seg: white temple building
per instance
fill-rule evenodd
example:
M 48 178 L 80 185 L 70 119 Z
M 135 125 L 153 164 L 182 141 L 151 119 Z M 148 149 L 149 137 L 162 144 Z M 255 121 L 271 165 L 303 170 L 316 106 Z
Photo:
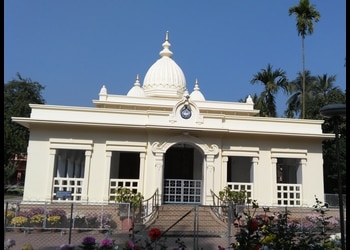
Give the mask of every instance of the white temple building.
M 139 192 L 146 198 L 150 197 L 158 190 L 161 204 L 175 203 L 211 205 L 213 201 L 212 191 L 217 194 L 228 185 L 234 190 L 246 190 L 250 198 L 258 201 L 260 205 L 273 206 L 313 206 L 316 197 L 324 198 L 322 141 L 334 137 L 334 134 L 323 134 L 322 129 L 322 120 L 259 117 L 250 96 L 243 102 L 226 102 L 206 100 L 205 95 L 201 92 L 198 80 L 188 84 L 182 70 L 172 58 L 168 33 L 167 34 L 159 54 L 160 58 L 150 66 L 143 80 L 137 75 L 134 83 L 130 83 L 130 91 L 125 95 L 109 94 L 107 86 L 102 86 L 98 94 L 98 99 L 93 101 L 94 107 L 85 107 L 31 104 L 31 117 L 13 117 L 13 121 L 27 127 L 30 131 L 23 201 L 68 202 L 110 202 L 114 199 L 116 187 L 129 187 Z M 66 191 L 72 194 L 69 198 L 58 195 L 59 191 Z

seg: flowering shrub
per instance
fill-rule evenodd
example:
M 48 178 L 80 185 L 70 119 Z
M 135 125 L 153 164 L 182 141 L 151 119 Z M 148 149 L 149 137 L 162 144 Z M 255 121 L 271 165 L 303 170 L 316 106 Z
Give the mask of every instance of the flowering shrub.
M 106 238 L 107 239 L 103 239 L 100 243 L 98 249 L 105 250 L 114 249 L 114 241 L 111 240 Z
M 14 219 L 15 215 L 15 212 L 11 210 L 9 211 L 7 211 L 6 218 L 6 223 L 11 221 L 13 217 Z
M 55 209 L 53 209 L 48 212 L 48 216 L 60 216 L 62 218 L 66 218 L 66 214 L 65 210 L 59 209 L 53 208 Z
M 36 207 L 38 208 L 34 208 L 30 209 L 27 213 L 29 218 L 30 217 L 31 217 L 35 215 L 44 215 L 45 213 L 45 209 L 41 207 Z
M 54 225 L 59 224 L 60 220 L 61 222 L 61 217 L 59 216 L 49 216 L 47 220 L 48 224 L 50 225 Z
M 99 228 L 98 214 L 88 214 L 86 217 L 86 221 L 88 229 L 89 228 Z
M 30 217 L 29 221 L 31 225 L 36 226 L 42 226 L 42 224 L 45 218 L 45 215 L 43 214 L 35 214 L 37 215 L 32 215 L 34 216 Z
M 59 209 L 53 209 L 48 212 L 47 223 L 49 224 L 46 226 L 55 226 L 60 225 L 67 221 L 66 213 L 65 210 Z
M 25 226 L 28 224 L 28 218 L 25 216 L 15 216 L 17 217 L 13 217 L 11 221 L 11 224 L 16 227 L 20 227 Z
M 334 247 L 337 242 L 336 240 L 332 241 L 327 235 L 325 231 L 329 230 L 330 218 L 325 215 L 325 207 L 321 206 L 321 202 L 316 198 L 316 205 L 314 205 L 314 210 L 318 212 L 318 216 L 312 216 L 306 217 L 309 223 L 301 223 L 296 221 L 292 221 L 289 216 L 290 212 L 286 210 L 284 213 L 277 212 L 270 215 L 266 214 L 269 212 L 269 208 L 263 208 L 265 214 L 257 216 L 254 216 L 255 212 L 258 207 L 257 201 L 252 201 L 253 214 L 251 214 L 249 209 L 250 201 L 248 201 L 248 212 L 243 212 L 246 217 L 246 222 L 236 235 L 236 242 L 231 244 L 233 249 L 237 250 L 280 249 L 338 249 Z
M 40 207 L 36 208 L 34 208 L 30 209 L 27 213 L 27 215 L 29 219 L 29 221 L 32 226 L 42 226 L 45 218 L 46 218 L 45 211 L 45 209 Z
M 153 228 L 149 230 L 148 235 L 151 241 L 153 242 L 159 240 L 161 237 L 161 231 L 157 228 Z
M 73 227 L 76 228 L 86 228 L 87 226 L 86 218 L 85 215 L 81 214 L 76 214 L 74 215 L 73 216 L 73 220 L 74 222 Z
M 102 240 L 101 241 L 100 243 L 96 242 L 96 240 L 94 237 L 88 236 L 84 238 L 80 246 L 79 245 L 79 249 L 90 250 L 110 250 L 115 249 L 116 246 L 113 240 L 106 238 Z
M 127 241 L 124 245 L 122 249 L 125 250 L 140 250 L 145 249 L 149 250 L 158 249 L 167 249 L 166 239 L 158 228 L 151 228 L 148 232 L 148 239 L 145 239 L 142 243 L 141 239 L 135 240 L 133 238 L 131 234 L 131 240 Z M 182 241 L 178 238 L 175 242 L 178 246 L 178 248 L 173 248 L 176 249 L 185 249 L 186 247 L 183 241 Z
M 96 239 L 94 237 L 88 236 L 84 238 L 80 246 L 79 245 L 80 249 L 89 250 L 95 250 L 97 247 Z
M 110 214 L 104 214 L 100 215 L 95 213 L 93 214 L 86 215 L 85 220 L 86 223 L 88 228 L 93 228 L 108 229 L 116 225 L 115 223 L 112 219 L 112 215 Z

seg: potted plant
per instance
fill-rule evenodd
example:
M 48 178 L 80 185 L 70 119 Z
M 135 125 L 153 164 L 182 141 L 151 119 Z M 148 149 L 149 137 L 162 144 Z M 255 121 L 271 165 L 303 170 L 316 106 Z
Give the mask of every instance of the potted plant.
M 118 187 L 116 190 L 116 195 L 115 200 L 120 203 L 128 203 L 126 206 L 126 204 L 119 206 L 119 215 L 123 225 L 122 228 L 128 230 L 132 228 L 132 224 L 138 216 L 139 212 L 138 210 L 141 206 L 142 199 L 144 198 L 140 192 L 134 192 L 132 189 L 124 187 Z
M 229 212 L 228 208 L 229 206 L 233 206 L 235 211 L 235 217 L 239 218 L 239 214 L 241 214 L 248 197 L 247 198 L 246 190 L 242 190 L 238 191 L 232 190 L 229 186 L 225 186 L 223 190 L 219 191 L 219 197 L 222 201 L 224 206 L 222 208 L 222 214 L 227 217 Z M 242 222 L 238 219 L 236 219 L 234 222 L 235 225 L 240 226 Z
M 54 208 L 48 212 L 48 215 L 46 223 L 47 223 L 46 226 L 51 228 L 55 228 L 52 230 L 54 231 L 59 227 L 66 223 L 67 219 L 65 210 L 59 209 Z
M 220 199 L 227 203 L 232 202 L 237 205 L 244 205 L 246 201 L 247 197 L 246 191 L 244 190 L 237 191 L 233 190 L 228 186 L 227 186 L 221 191 L 219 191 L 219 195 Z
M 20 231 L 21 230 L 20 227 L 24 227 L 28 225 L 28 218 L 26 216 L 20 215 L 18 216 L 16 216 L 11 219 L 11 223 L 16 229 L 17 227 L 17 231 Z
M 35 230 L 40 231 L 43 229 L 43 224 L 45 220 L 46 217 L 45 210 L 44 208 L 39 207 L 37 208 L 33 208 L 28 211 L 29 223 L 30 221 L 30 226 L 34 227 Z
M 87 228 L 87 225 L 86 218 L 84 214 L 75 214 L 73 217 L 73 228 L 77 230 L 79 232 L 82 230 L 80 229 Z

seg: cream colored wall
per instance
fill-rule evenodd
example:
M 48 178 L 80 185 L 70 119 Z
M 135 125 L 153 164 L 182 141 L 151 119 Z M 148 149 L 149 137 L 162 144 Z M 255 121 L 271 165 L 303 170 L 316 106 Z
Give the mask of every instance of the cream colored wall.
M 34 140 L 33 139 L 29 140 L 28 149 L 28 153 L 26 169 L 25 184 L 23 199 L 25 201 L 45 201 L 45 199 L 48 187 L 48 182 L 51 178 L 52 181 L 52 173 L 50 173 L 48 168 L 50 155 L 48 141 L 41 139 L 39 134 L 35 131 L 31 131 L 31 138 L 39 137 Z
M 226 135 L 221 138 L 219 134 L 214 134 L 210 136 L 204 132 L 195 132 L 187 136 L 182 135 L 180 131 L 166 130 L 161 132 L 155 130 L 149 131 L 145 129 L 133 130 L 118 128 L 106 128 L 90 127 L 86 129 L 79 127 L 68 127 L 60 126 L 53 130 L 45 129 L 45 127 L 31 128 L 31 137 L 29 142 L 27 167 L 24 194 L 24 200 L 33 201 L 49 200 L 51 193 L 49 184 L 54 174 L 50 170 L 51 155 L 48 135 L 52 138 L 62 138 L 78 140 L 92 140 L 92 150 L 89 181 L 88 202 L 108 201 L 109 171 L 109 163 L 106 156 L 106 141 L 114 141 L 121 145 L 125 143 L 133 143 L 148 142 L 145 146 L 146 153 L 144 175 L 141 181 L 141 189 L 145 198 L 149 198 L 158 187 L 161 195 L 162 189 L 163 171 L 162 167 L 163 158 L 156 158 L 162 154 L 155 155 L 153 151 L 153 143 L 167 143 L 172 144 L 176 142 L 172 138 L 180 137 L 183 142 L 191 143 L 196 138 L 199 148 L 211 147 L 216 144 L 220 149 L 214 159 L 214 166 L 212 174 L 213 187 L 208 180 L 204 181 L 205 187 L 204 205 L 211 203 L 210 189 L 212 188 L 217 194 L 226 184 L 222 177 L 223 169 L 222 152 L 230 151 L 235 152 L 239 148 L 243 150 L 249 147 L 248 154 L 254 155 L 254 151 L 258 148 L 258 163 L 254 170 L 254 198 L 262 205 L 269 205 L 274 204 L 271 194 L 274 190 L 275 180 L 273 173 L 274 169 L 271 159 L 271 148 L 306 150 L 307 154 L 306 165 L 303 169 L 303 206 L 314 205 L 315 195 L 322 200 L 324 196 L 323 186 L 322 153 L 322 146 L 320 142 L 315 140 L 305 143 L 303 139 L 280 137 L 272 137 L 248 135 Z M 208 170 L 205 164 L 203 170 L 203 175 L 208 176 Z

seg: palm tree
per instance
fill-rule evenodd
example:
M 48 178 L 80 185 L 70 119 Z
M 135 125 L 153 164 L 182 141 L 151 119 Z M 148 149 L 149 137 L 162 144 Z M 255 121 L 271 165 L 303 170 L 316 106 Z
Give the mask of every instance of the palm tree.
M 262 69 L 262 71 L 254 75 L 252 80 L 250 82 L 253 84 L 259 82 L 263 83 L 265 87 L 264 91 L 260 95 L 260 96 L 257 100 L 256 105 L 264 109 L 260 109 L 260 115 L 270 117 L 276 117 L 277 114 L 276 109 L 275 96 L 280 88 L 287 92 L 288 81 L 286 77 L 286 71 L 279 69 L 273 71 L 272 66 L 268 64 L 266 69 Z
M 302 49 L 303 81 L 303 85 L 302 108 L 302 118 L 305 118 L 305 65 L 304 44 L 304 40 L 306 35 L 310 35 L 313 33 L 314 29 L 313 21 L 318 22 L 320 18 L 320 14 L 314 7 L 314 5 L 310 5 L 309 0 L 300 0 L 299 5 L 289 8 L 289 16 L 293 14 L 297 15 L 296 16 L 296 25 L 298 33 L 298 35 L 300 35 L 302 39 Z
M 317 79 L 313 76 L 311 76 L 310 70 L 306 70 L 304 76 L 300 71 L 298 74 L 297 78 L 289 83 L 288 86 L 288 91 L 287 91 L 290 95 L 286 103 L 287 105 L 287 110 L 283 113 L 289 118 L 293 118 L 300 114 L 299 118 L 302 114 L 302 96 L 304 96 L 304 92 L 305 90 L 305 95 L 308 95 L 308 97 L 312 96 L 311 90 L 312 90 L 314 83 Z M 307 89 L 304 90 L 303 85 L 303 79 L 305 79 Z
M 324 75 L 319 75 L 315 77 L 315 81 L 313 83 L 311 91 L 310 89 L 311 96 L 308 96 L 309 100 L 307 102 L 308 107 L 306 109 L 306 118 L 311 119 L 322 119 L 319 110 L 321 108 L 328 103 L 330 95 L 330 94 L 340 91 L 339 87 L 333 85 L 336 80 L 336 76 L 332 75 L 328 77 L 327 74 L 322 74 Z
M 340 88 L 336 87 L 338 86 L 334 86 L 334 82 L 336 81 L 336 76 L 334 75 L 332 75 L 328 77 L 327 74 L 322 74 L 324 75 L 318 75 L 315 80 L 315 84 L 313 90 L 313 97 L 317 98 L 321 98 L 324 102 L 325 101 L 329 92 Z M 325 105 L 325 104 L 326 103 L 322 104 Z

